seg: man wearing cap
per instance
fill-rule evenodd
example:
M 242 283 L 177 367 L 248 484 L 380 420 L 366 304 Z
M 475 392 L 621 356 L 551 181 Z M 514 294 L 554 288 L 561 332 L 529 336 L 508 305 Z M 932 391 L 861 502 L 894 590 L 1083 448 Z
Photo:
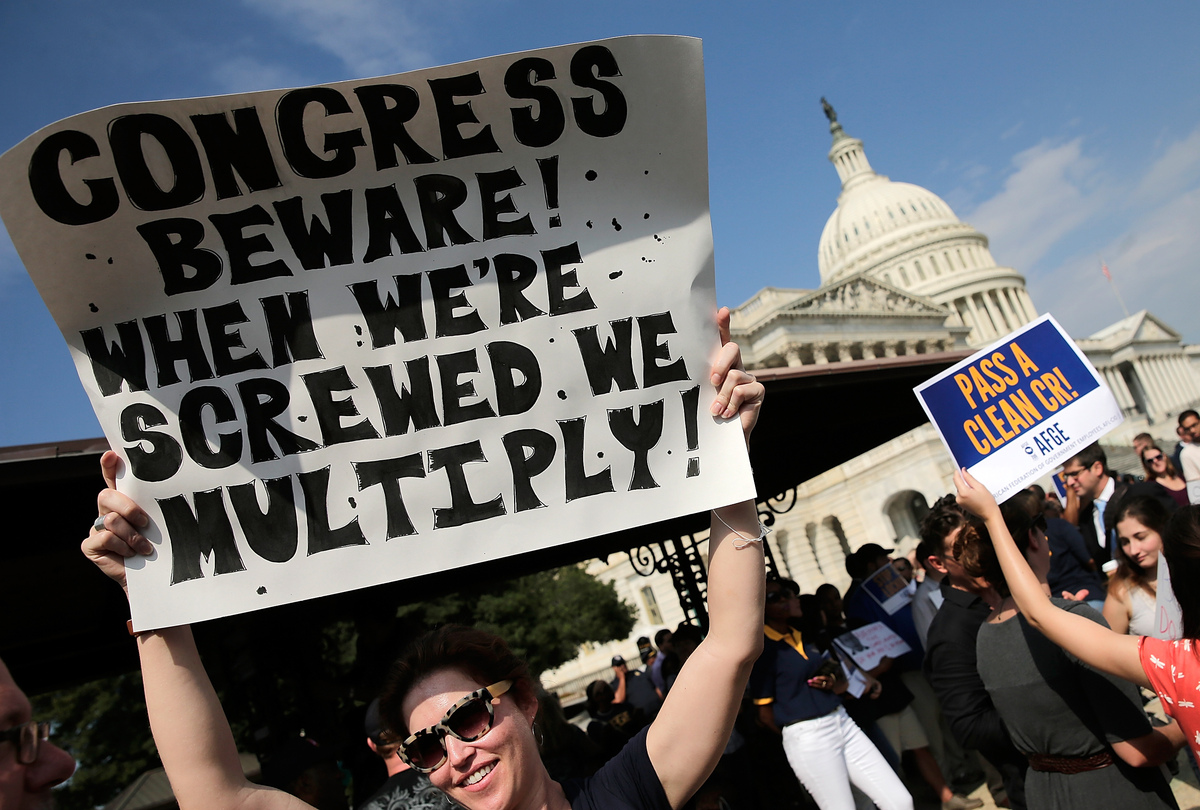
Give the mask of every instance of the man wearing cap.
M 50 789 L 70 777 L 75 767 L 74 760 L 64 751 L 48 741 L 49 724 L 33 722 L 30 702 L 14 681 L 4 663 L 0 660 L 0 810 L 49 810 L 55 805 Z
M 453 806 L 448 797 L 431 783 L 427 776 L 411 769 L 398 754 L 400 740 L 394 740 L 390 732 L 383 728 L 379 712 L 379 703 L 377 699 L 369 705 L 364 724 L 368 745 L 384 762 L 387 769 L 388 779 L 375 794 L 359 806 L 358 810 L 450 810 Z

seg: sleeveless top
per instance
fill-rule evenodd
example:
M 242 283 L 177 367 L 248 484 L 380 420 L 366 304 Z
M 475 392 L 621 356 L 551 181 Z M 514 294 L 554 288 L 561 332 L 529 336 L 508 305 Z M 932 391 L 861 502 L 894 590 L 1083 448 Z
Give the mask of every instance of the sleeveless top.
M 1155 638 L 1166 638 L 1163 634 L 1159 632 L 1156 620 L 1156 597 L 1145 589 L 1130 584 L 1128 589 L 1131 607 L 1131 613 L 1129 631 L 1129 635 L 1147 636 Z

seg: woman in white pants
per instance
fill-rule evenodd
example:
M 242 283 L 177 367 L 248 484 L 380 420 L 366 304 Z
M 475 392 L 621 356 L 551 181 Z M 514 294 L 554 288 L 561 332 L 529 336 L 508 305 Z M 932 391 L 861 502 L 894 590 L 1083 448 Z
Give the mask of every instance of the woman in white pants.
M 837 695 L 847 689 L 847 680 L 819 672 L 826 659 L 814 644 L 804 642 L 799 631 L 792 628 L 788 619 L 800 617 L 799 596 L 776 580 L 766 583 L 765 646 L 751 676 L 751 691 L 759 710 L 759 718 L 764 726 L 782 734 L 784 750 L 797 777 L 822 810 L 855 810 L 851 782 L 882 810 L 913 810 L 913 798 L 877 748 L 846 713 Z M 871 682 L 871 697 L 878 696 L 879 682 Z

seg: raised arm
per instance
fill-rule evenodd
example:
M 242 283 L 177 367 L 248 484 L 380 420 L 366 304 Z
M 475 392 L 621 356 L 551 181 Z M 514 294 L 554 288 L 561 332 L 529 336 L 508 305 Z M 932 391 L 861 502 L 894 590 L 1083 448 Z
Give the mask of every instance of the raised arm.
M 1084 617 L 1062 610 L 1053 604 L 1023 555 L 1019 551 L 1008 532 L 999 508 L 991 494 L 964 469 L 955 472 L 958 503 L 984 520 L 1010 591 L 1022 613 L 1030 623 L 1052 641 L 1095 668 L 1140 685 L 1150 687 L 1150 683 L 1141 666 L 1138 650 L 1138 637 L 1119 634 Z
M 648 733 L 646 749 L 673 808 L 681 807 L 712 772 L 728 741 L 752 666 L 762 649 L 765 573 L 762 543 L 746 541 L 760 536 L 760 527 L 753 499 L 713 511 L 709 544 L 708 593 L 709 633 L 682 669 Z M 713 368 L 711 382 L 718 391 L 710 412 L 728 419 L 739 414 L 747 442 L 762 403 L 765 388 L 742 369 L 739 348 L 729 341 L 729 311 L 723 308 L 718 316 L 723 347 Z
M 289 794 L 250 783 L 243 775 L 233 734 L 200 659 L 189 627 L 185 626 L 139 633 L 137 639 L 150 724 L 158 750 L 180 808 L 202 810 L 300 810 L 310 806 Z M 93 528 L 81 546 L 85 555 L 127 592 L 124 558 L 152 552 L 152 545 L 137 529 L 146 527 L 150 518 L 131 499 L 115 490 L 115 478 L 122 460 L 110 450 L 100 460 L 107 487 L 98 497 L 99 514 L 104 518 L 104 529 Z

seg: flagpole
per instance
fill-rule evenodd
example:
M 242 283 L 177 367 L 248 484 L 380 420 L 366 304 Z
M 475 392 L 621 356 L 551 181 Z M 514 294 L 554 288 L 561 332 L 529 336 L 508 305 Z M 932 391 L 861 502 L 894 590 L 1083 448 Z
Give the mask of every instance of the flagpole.
M 1119 292 L 1111 273 L 1106 264 L 1101 258 L 1101 265 L 1102 273 L 1108 281 L 1112 290 L 1118 301 L 1127 319 L 1130 315 L 1128 309 Z

